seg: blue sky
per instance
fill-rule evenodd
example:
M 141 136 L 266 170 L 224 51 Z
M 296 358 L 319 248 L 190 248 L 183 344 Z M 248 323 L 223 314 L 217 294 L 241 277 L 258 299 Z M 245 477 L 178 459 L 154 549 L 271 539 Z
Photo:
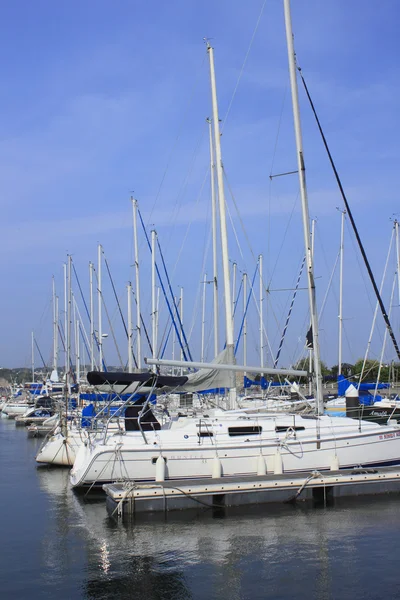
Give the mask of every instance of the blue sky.
M 227 119 L 226 115 L 263 2 L 216 1 L 190 2 L 91 1 L 60 3 L 45 1 L 3 3 L 0 27 L 1 71 L 0 187 L 2 203 L 2 224 L 0 270 L 3 283 L 1 298 L 2 329 L 0 356 L 1 366 L 29 365 L 30 333 L 33 329 L 47 361 L 51 354 L 51 276 L 56 276 L 58 292 L 62 295 L 62 264 L 71 252 L 83 286 L 88 291 L 88 261 L 96 259 L 96 244 L 102 242 L 124 308 L 126 281 L 133 279 L 130 193 L 133 189 L 147 224 L 156 227 L 170 270 L 175 292 L 184 285 L 186 329 L 193 327 L 191 343 L 195 357 L 200 355 L 199 289 L 204 268 L 211 274 L 211 252 L 204 259 L 210 226 L 207 116 L 211 113 L 207 58 L 203 37 L 211 37 L 215 52 L 219 106 L 223 122 L 222 151 L 228 181 L 240 212 L 239 218 L 227 190 L 227 203 L 242 248 L 240 252 L 230 226 L 230 254 L 242 271 L 254 272 L 254 256 L 264 253 L 265 279 L 272 289 L 292 288 L 302 259 L 302 228 L 296 176 L 269 181 L 269 174 L 295 169 L 295 159 L 282 0 L 266 0 L 260 23 Z M 381 277 L 392 227 L 390 217 L 399 210 L 398 25 L 400 10 L 398 1 L 292 0 L 296 52 L 315 102 L 377 279 Z M 318 299 L 321 304 L 338 249 L 341 201 L 310 110 L 301 92 L 304 142 L 311 216 L 317 218 L 316 257 Z M 345 360 L 351 362 L 364 354 L 375 300 L 347 229 L 345 275 Z M 321 322 L 322 357 L 330 364 L 337 363 L 337 276 Z M 301 356 L 307 319 L 306 294 L 300 291 L 281 364 L 288 364 Z M 265 324 L 272 349 L 276 350 L 292 292 L 272 292 Z M 142 241 L 143 312 L 150 328 L 150 281 L 149 260 Z M 122 353 L 126 356 L 126 345 L 108 282 L 104 282 L 105 296 Z M 249 360 L 258 364 L 258 325 L 254 305 L 250 313 Z M 381 321 L 373 345 L 373 356 L 379 356 L 383 329 Z M 109 363 L 117 360 L 110 338 L 105 349 Z M 398 307 L 393 307 L 393 320 L 398 338 L 400 320 Z M 208 291 L 207 331 L 211 331 L 211 295 Z M 396 358 L 389 342 L 385 360 Z M 161 305 L 160 324 L 162 330 L 167 310 Z M 391 283 L 386 284 L 384 294 L 388 305 Z M 388 277 L 394 277 L 394 259 Z

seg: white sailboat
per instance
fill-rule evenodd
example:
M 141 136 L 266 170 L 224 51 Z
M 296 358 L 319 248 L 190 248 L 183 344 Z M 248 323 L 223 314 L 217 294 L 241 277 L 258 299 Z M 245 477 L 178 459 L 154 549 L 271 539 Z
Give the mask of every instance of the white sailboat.
M 396 424 L 384 426 L 346 418 L 338 419 L 323 415 L 322 383 L 319 358 L 318 326 L 313 271 L 313 259 L 310 244 L 309 217 L 297 85 L 289 0 L 284 0 L 286 31 L 302 209 L 312 333 L 314 378 L 317 415 L 270 415 L 235 411 L 221 411 L 195 418 L 175 417 L 161 427 L 154 419 L 146 429 L 137 418 L 136 428 L 121 435 L 105 432 L 103 438 L 80 446 L 70 477 L 73 486 L 92 485 L 123 479 L 141 481 L 246 475 L 333 469 L 348 467 L 400 464 L 400 427 Z M 212 47 L 208 44 L 212 90 L 217 177 L 219 188 L 219 201 L 224 280 L 227 351 L 229 362 L 233 364 L 233 340 L 229 274 L 222 167 Z M 233 367 L 229 407 L 235 407 L 235 388 Z M 161 361 L 149 360 L 147 364 L 161 364 Z M 198 367 L 198 363 L 186 363 L 188 367 Z M 226 364 L 215 368 L 227 368 Z M 162 363 L 173 365 L 172 361 Z

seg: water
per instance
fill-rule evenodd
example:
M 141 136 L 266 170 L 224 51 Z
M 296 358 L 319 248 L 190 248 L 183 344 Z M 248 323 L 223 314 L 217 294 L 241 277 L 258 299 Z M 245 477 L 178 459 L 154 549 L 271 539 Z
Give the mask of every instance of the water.
M 274 510 L 270 506 L 242 511 L 237 515 L 222 519 L 207 513 L 188 520 L 184 515 L 127 525 L 117 523 L 107 516 L 104 498 L 88 500 L 69 489 L 68 470 L 35 465 L 34 456 L 40 441 L 28 439 L 25 429 L 16 428 L 12 421 L 0 419 L 0 515 L 0 597 L 6 599 L 84 599 L 203 600 L 314 599 L 361 598 L 365 600 L 399 598 L 398 556 L 400 525 L 400 504 L 398 496 L 387 496 L 378 500 L 348 501 L 340 506 L 316 509 L 287 505 Z

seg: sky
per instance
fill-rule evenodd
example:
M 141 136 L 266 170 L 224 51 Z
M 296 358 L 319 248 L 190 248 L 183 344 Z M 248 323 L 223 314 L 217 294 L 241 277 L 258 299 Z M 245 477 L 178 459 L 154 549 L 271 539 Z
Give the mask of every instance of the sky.
M 46 363 L 52 360 L 51 288 L 53 275 L 63 311 L 63 264 L 70 253 L 87 303 L 89 294 L 88 262 L 97 260 L 97 243 L 101 243 L 126 320 L 126 283 L 134 280 L 131 194 L 137 198 L 148 231 L 156 228 L 175 296 L 184 288 L 184 322 L 194 360 L 201 355 L 201 308 L 204 273 L 212 277 L 208 126 L 205 119 L 211 115 L 208 58 L 203 38 L 210 38 L 214 48 L 226 193 L 230 261 L 238 263 L 238 283 L 244 271 L 252 278 L 259 253 L 264 256 L 263 285 L 270 290 L 263 303 L 265 363 L 270 363 L 277 350 L 304 251 L 297 176 L 270 179 L 269 175 L 296 170 L 296 160 L 282 0 L 127 1 L 73 0 L 67 3 L 17 1 L 3 4 L 0 26 L 1 83 L 0 104 L 0 185 L 2 216 L 0 271 L 3 289 L 0 299 L 1 328 L 0 367 L 30 366 L 32 330 Z M 400 15 L 398 0 L 292 0 L 292 15 L 297 57 L 313 98 L 377 281 L 381 279 L 395 216 L 399 217 L 399 79 L 397 25 Z M 315 265 L 318 304 L 321 308 L 339 248 L 341 199 L 304 92 L 299 89 L 311 219 L 316 218 Z M 347 222 L 344 267 L 344 361 L 353 362 L 365 354 L 376 300 Z M 303 355 L 308 318 L 306 281 L 303 275 L 279 364 L 291 365 Z M 124 363 L 127 359 L 127 341 L 110 282 L 103 265 L 103 292 L 110 323 L 103 314 L 103 329 L 110 333 L 103 346 L 108 364 L 119 363 L 113 335 Z M 336 269 L 321 319 L 321 355 L 328 365 L 338 364 L 338 273 Z M 151 274 L 149 253 L 141 230 L 140 243 L 143 319 L 151 330 Z M 259 321 L 255 299 L 250 300 L 248 316 L 248 363 L 260 363 Z M 213 359 L 212 288 L 206 284 L 205 359 Z M 380 358 L 385 326 L 379 316 L 371 348 L 372 358 Z M 382 296 L 388 309 L 396 263 L 392 252 Z M 396 336 L 400 339 L 399 288 L 395 292 L 391 316 Z M 168 329 L 167 308 L 160 293 L 159 337 Z M 85 329 L 90 330 L 76 280 L 72 284 Z M 244 308 L 241 296 L 235 318 L 235 338 L 239 331 Z M 220 298 L 220 349 L 225 340 L 222 294 Z M 385 362 L 396 358 L 389 340 L 384 355 Z M 172 336 L 165 355 L 171 358 Z M 242 342 L 236 359 L 243 360 Z M 253 293 L 258 300 L 258 280 Z M 42 362 L 35 350 L 37 366 Z

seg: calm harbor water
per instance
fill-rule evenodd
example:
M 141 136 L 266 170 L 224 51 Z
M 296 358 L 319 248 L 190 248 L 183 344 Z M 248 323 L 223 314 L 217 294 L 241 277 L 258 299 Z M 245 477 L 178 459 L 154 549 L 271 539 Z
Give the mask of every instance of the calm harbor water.
M 398 568 L 400 541 L 400 495 L 377 500 L 349 501 L 338 506 L 318 509 L 287 505 L 279 508 L 247 509 L 236 515 L 223 518 L 207 513 L 194 518 L 170 517 L 166 520 L 144 521 L 129 525 L 115 522 L 107 516 L 104 497 L 88 500 L 69 489 L 68 470 L 35 465 L 34 456 L 40 441 L 27 439 L 26 431 L 16 427 L 12 421 L 0 419 L 0 507 L 1 511 L 0 578 L 0 597 L 6 599 L 126 599 L 161 600 L 206 599 L 210 600 L 311 599 L 361 598 L 365 599 L 400 598 L 400 577 Z

